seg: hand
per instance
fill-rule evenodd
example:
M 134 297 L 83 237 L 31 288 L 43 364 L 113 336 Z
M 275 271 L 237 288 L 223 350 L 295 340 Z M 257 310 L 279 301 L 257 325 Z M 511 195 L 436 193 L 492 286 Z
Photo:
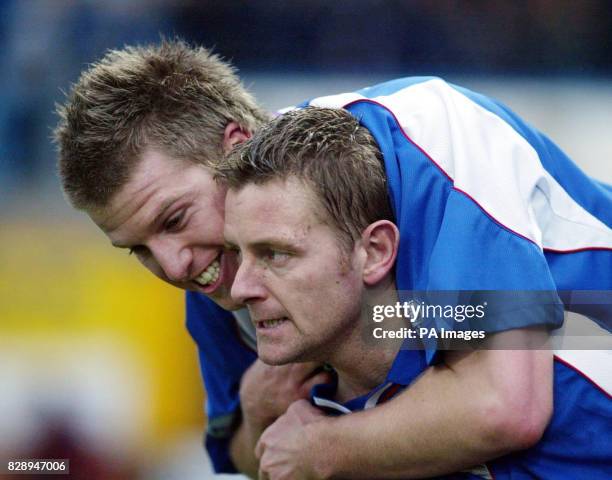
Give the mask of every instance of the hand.
M 297 363 L 280 366 L 270 366 L 257 359 L 243 376 L 240 388 L 240 397 L 244 421 L 250 424 L 253 429 L 262 431 L 279 417 L 286 412 L 289 406 L 297 400 L 307 398 L 312 387 L 317 384 L 330 382 L 331 378 L 328 372 L 321 371 L 321 364 L 311 363 Z
M 314 407 L 306 400 L 298 400 L 291 405 L 285 414 L 264 431 L 255 449 L 255 454 L 259 461 L 259 480 L 311 480 L 324 478 L 315 471 L 314 460 L 318 455 L 308 447 L 313 445 L 316 440 L 307 426 L 326 418 L 322 412 Z

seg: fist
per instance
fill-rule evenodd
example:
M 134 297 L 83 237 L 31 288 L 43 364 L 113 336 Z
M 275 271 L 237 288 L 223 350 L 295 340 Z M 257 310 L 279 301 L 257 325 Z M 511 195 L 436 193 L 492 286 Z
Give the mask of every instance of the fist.
M 307 398 L 312 387 L 317 384 L 330 382 L 330 373 L 322 371 L 320 364 L 310 363 L 298 363 L 279 366 L 270 366 L 257 359 L 243 376 L 240 388 L 240 396 L 244 419 L 257 425 L 262 430 L 286 412 L 290 405 L 297 400 Z
M 309 480 L 321 478 L 315 466 L 317 455 L 316 449 L 317 437 L 308 430 L 310 424 L 323 420 L 325 417 L 321 411 L 311 406 L 309 402 L 302 399 L 293 403 L 285 413 L 266 429 L 260 438 L 255 450 L 256 457 L 260 460 L 259 471 L 259 478 L 266 480 Z

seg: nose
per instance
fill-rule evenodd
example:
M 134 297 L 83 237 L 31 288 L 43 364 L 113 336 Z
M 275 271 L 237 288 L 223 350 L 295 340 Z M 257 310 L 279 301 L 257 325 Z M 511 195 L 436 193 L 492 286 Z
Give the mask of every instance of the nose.
M 244 304 L 248 304 L 265 299 L 266 291 L 262 279 L 262 274 L 255 265 L 243 259 L 236 273 L 231 289 L 231 296 L 234 300 Z
M 149 246 L 157 262 L 164 274 L 170 281 L 179 283 L 187 281 L 190 279 L 193 256 L 192 252 L 190 248 L 172 244 L 165 242 Z

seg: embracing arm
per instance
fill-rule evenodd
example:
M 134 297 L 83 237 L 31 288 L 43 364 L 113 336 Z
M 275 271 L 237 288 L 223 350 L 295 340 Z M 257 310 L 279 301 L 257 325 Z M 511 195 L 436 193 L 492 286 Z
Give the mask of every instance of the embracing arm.
M 230 456 L 237 470 L 251 478 L 257 478 L 258 466 L 258 461 L 253 453 L 256 444 L 263 430 L 257 429 L 242 420 L 239 426 L 233 436 L 230 445 Z
M 299 399 L 306 398 L 312 386 L 329 381 L 329 374 L 320 370 L 320 365 L 312 363 L 290 364 L 282 366 L 269 366 L 257 359 L 243 375 L 240 386 L 241 422 L 234 434 L 230 443 L 230 456 L 237 470 L 253 478 L 257 478 L 259 463 L 254 454 L 256 444 L 262 432 L 280 416 L 285 413 L 290 404 Z
M 302 443 L 286 461 L 300 462 L 307 475 L 291 478 L 419 478 L 456 472 L 537 443 L 546 427 L 552 412 L 552 351 L 526 350 L 483 350 L 468 352 L 447 352 L 443 364 L 428 369 L 404 392 L 396 398 L 374 409 L 334 418 L 317 419 L 292 435 L 296 428 L 285 428 L 283 432 L 274 432 L 275 424 L 263 434 L 258 449 L 263 465 L 279 465 L 278 446 L 287 450 L 293 441 Z M 500 333 L 489 338 L 488 348 L 533 341 L 536 331 L 525 329 Z M 265 472 L 272 480 L 284 477 Z

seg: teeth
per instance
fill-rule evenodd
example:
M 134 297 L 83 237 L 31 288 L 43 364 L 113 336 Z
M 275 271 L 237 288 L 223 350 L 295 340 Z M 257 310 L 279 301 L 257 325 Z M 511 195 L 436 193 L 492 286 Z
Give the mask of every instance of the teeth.
M 218 260 L 214 260 L 208 267 L 205 271 L 201 273 L 198 277 L 194 279 L 197 283 L 203 286 L 206 286 L 215 282 L 216 282 L 219 276 L 220 269 L 220 265 Z
M 263 325 L 263 328 L 271 328 L 285 321 L 285 320 L 286 319 L 282 318 L 280 319 L 276 319 L 264 320 L 259 322 L 262 327 Z

